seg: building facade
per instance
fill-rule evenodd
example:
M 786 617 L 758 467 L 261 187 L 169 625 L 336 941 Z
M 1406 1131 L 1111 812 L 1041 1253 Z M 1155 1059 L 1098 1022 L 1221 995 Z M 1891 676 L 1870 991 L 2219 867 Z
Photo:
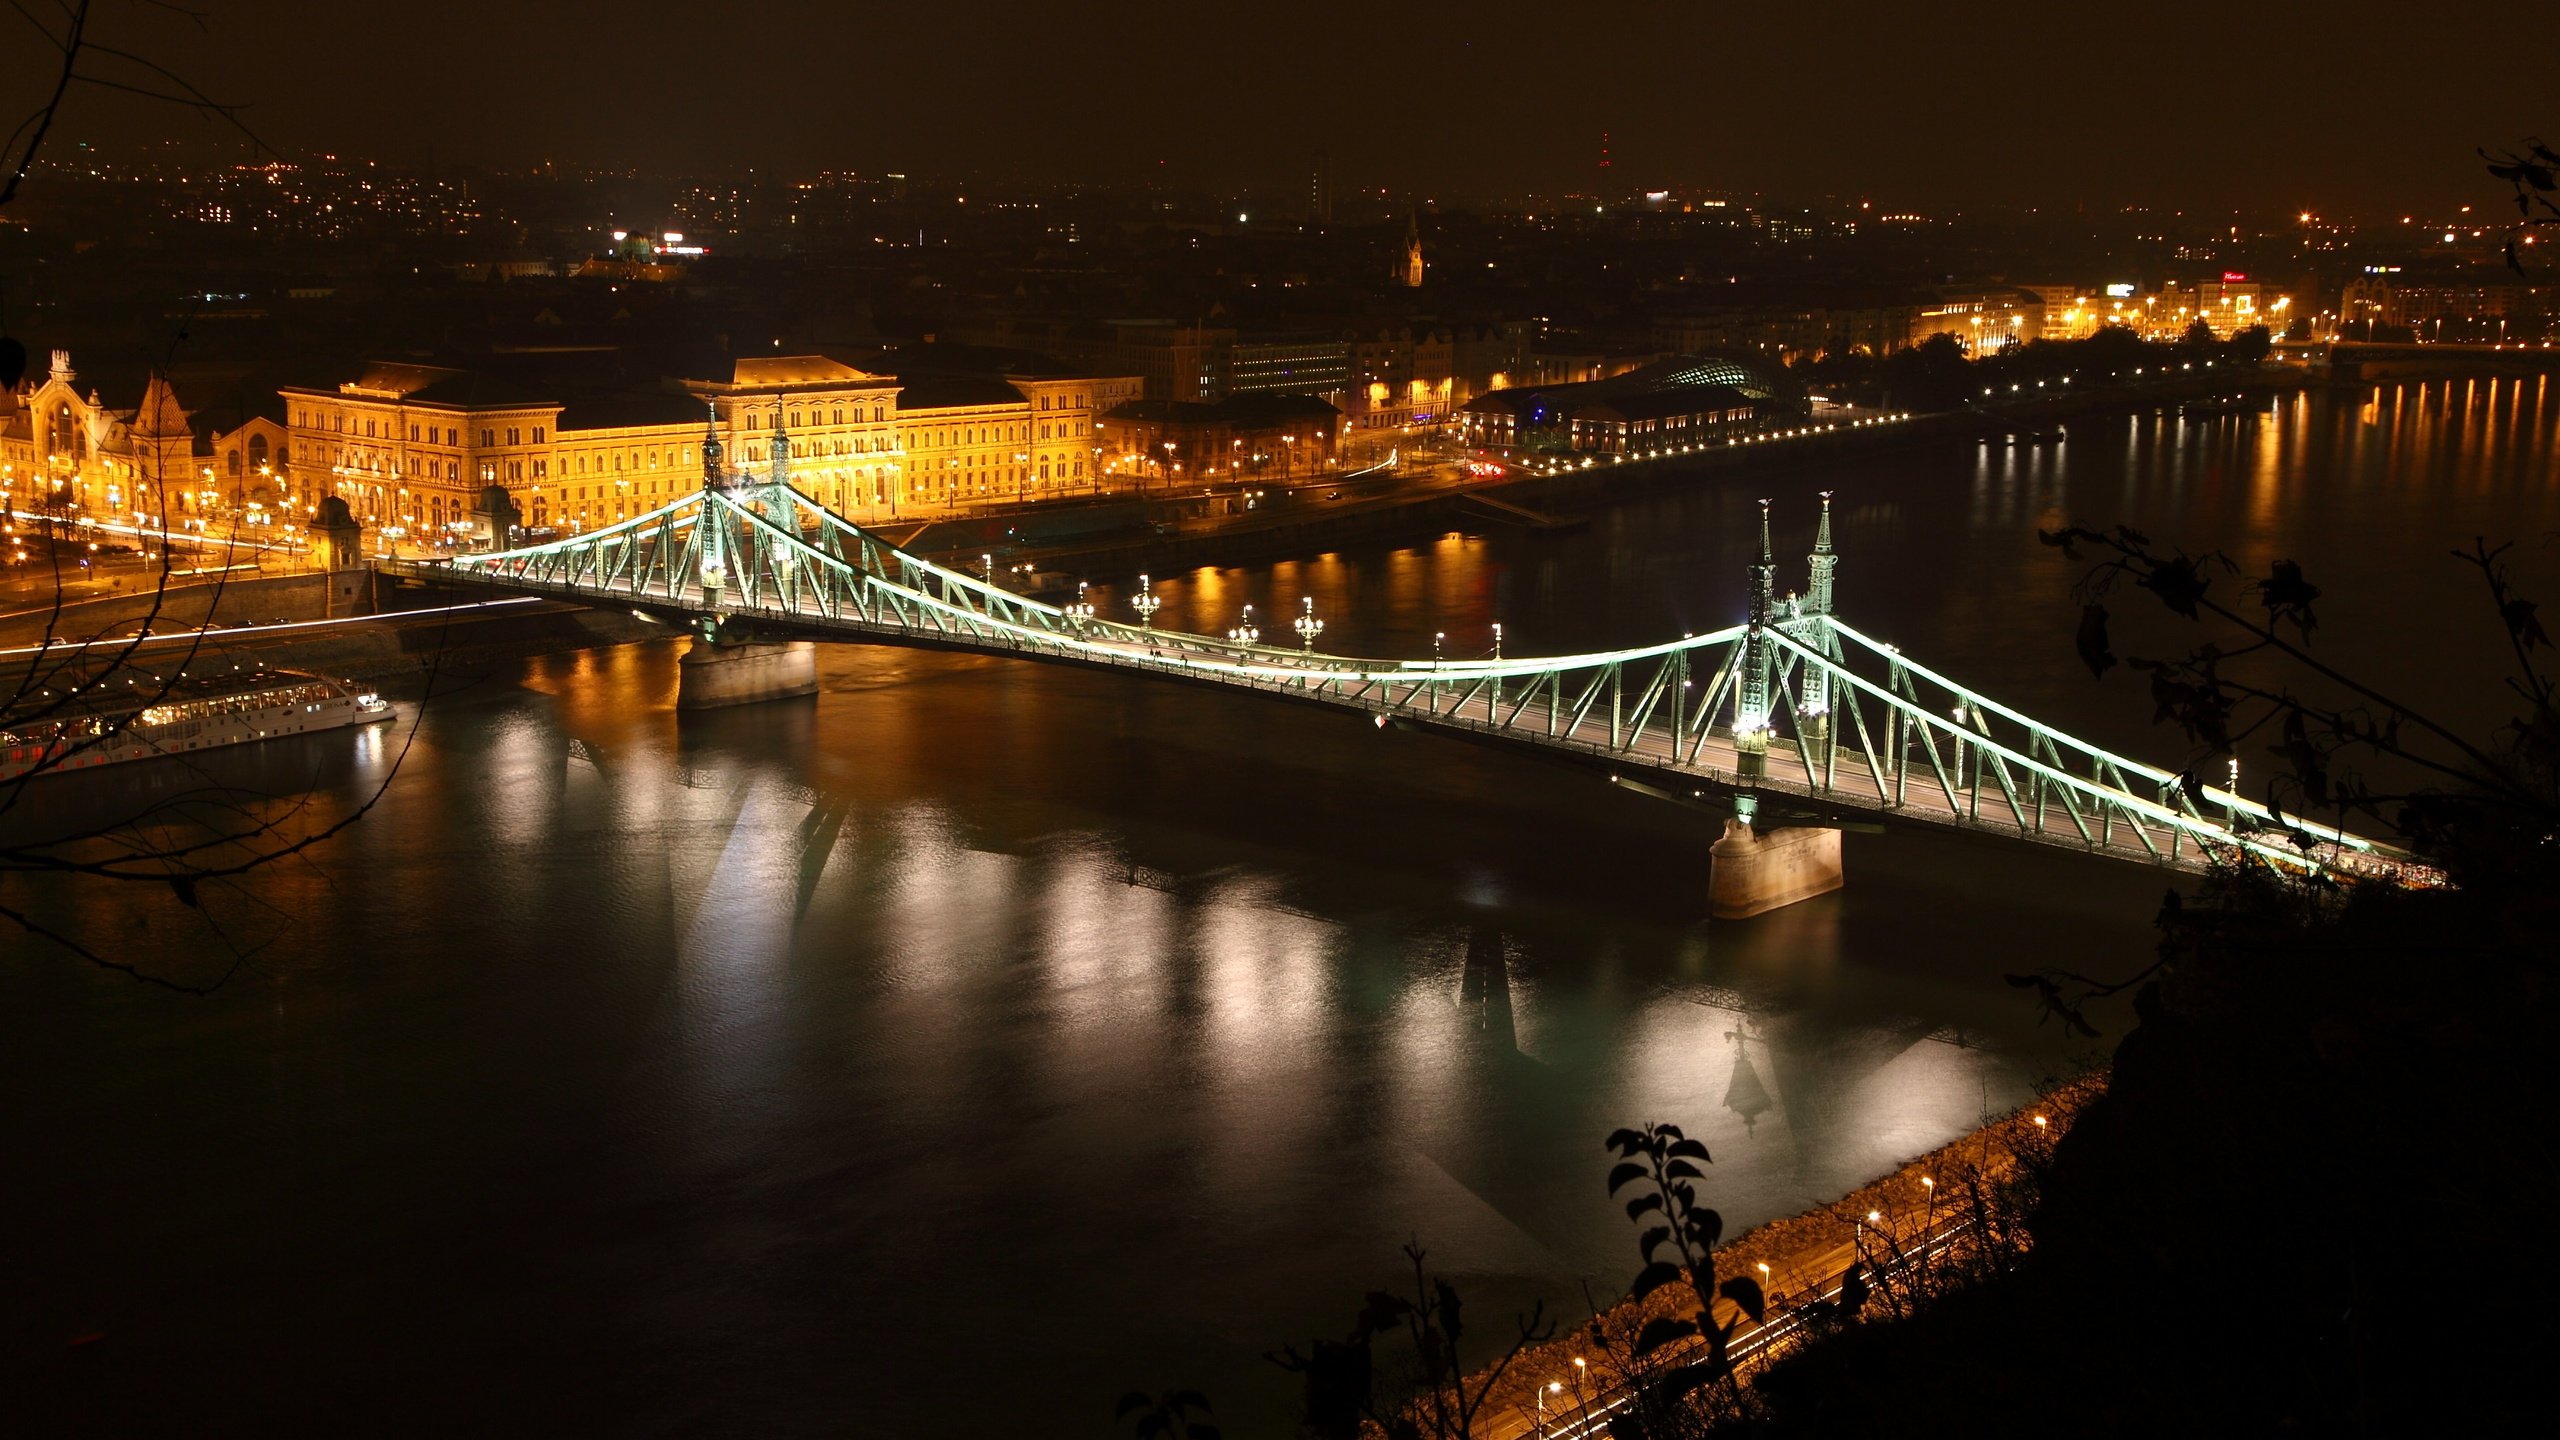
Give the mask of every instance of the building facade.
M 183 405 L 167 376 L 148 374 L 130 406 L 111 404 L 98 387 L 83 385 L 67 350 L 54 350 L 46 372 L 0 392 L 0 507 L 176 528 L 222 514 L 254 510 L 260 519 L 282 518 L 284 496 L 275 482 L 283 451 L 283 428 L 272 420 L 254 416 L 224 424 L 196 415 Z
M 717 435 L 732 467 L 761 473 L 783 447 L 795 486 L 847 518 L 875 521 L 1104 491 L 1095 415 L 1137 393 L 1138 378 L 1057 374 L 903 380 L 816 355 L 745 358 L 670 380 L 661 391 L 565 402 L 454 368 L 382 363 L 333 388 L 287 388 L 284 448 L 288 482 L 301 494 L 342 496 L 366 524 L 430 548 L 458 543 L 485 487 L 501 487 L 535 531 L 580 532 L 643 513 L 699 486 L 702 442 Z
M 1342 465 L 1343 417 L 1337 408 L 1314 396 L 1268 395 L 1236 397 L 1210 404 L 1140 399 L 1103 414 L 1096 434 L 1106 475 L 1120 488 L 1154 492 L 1267 482 L 1286 483 L 1338 473 Z

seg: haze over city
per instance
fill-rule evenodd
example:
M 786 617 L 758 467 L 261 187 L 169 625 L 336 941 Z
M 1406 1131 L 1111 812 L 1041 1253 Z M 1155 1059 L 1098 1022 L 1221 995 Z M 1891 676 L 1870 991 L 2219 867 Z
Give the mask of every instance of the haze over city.
M 416 11 L 252 0 L 206 6 L 202 22 L 148 5 L 101 12 L 103 32 L 230 102 L 262 137 L 293 154 L 345 151 L 399 164 L 521 168 L 540 163 L 661 170 L 894 170 L 953 179 L 1134 184 L 1293 194 L 1310 153 L 1330 152 L 1343 186 L 1475 200 L 1590 192 L 1606 134 L 1614 175 L 1630 185 L 1870 198 L 1896 209 L 1999 205 L 2380 211 L 2445 204 L 2466 190 L 2472 146 L 2536 130 L 2539 92 L 2493 58 L 2527 20 L 2514 4 L 2459 3 L 2411 13 L 2375 0 L 2321 6 L 1995 3 L 1950 10 L 1857 0 L 1818 11 L 1610 3 L 1592 6 L 1135 3 L 1082 13 L 1016 0 L 962 7 L 863 7 L 785 0 L 718 9 L 668 0 L 520 5 L 471 0 Z M 218 124 L 181 122 L 92 92 L 62 120 L 69 137 L 224 140 Z M 0 82 L 23 94 L 47 73 L 38 46 L 0 53 Z

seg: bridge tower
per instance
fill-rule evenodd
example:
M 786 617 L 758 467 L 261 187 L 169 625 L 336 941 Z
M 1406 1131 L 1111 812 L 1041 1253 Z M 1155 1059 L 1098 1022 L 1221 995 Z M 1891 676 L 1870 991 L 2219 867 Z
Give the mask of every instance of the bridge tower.
M 722 587 L 726 580 L 727 566 L 725 526 L 712 522 L 710 508 L 706 502 L 700 519 L 699 575 L 706 602 L 712 614 L 705 616 L 706 625 L 715 625 Z M 702 447 L 703 461 L 703 490 L 710 491 L 725 489 L 728 483 L 722 464 L 724 449 L 718 435 L 716 410 L 712 410 L 706 421 L 706 431 Z
M 1748 624 L 1738 665 L 1734 727 L 1739 785 L 1732 817 L 1710 850 L 1709 914 L 1718 919 L 1750 918 L 1841 887 L 1844 882 L 1841 832 L 1820 826 L 1763 828 L 1753 782 L 1767 777 L 1773 739 L 1771 701 L 1776 655 L 1769 633 L 1775 623 L 1775 562 L 1769 524 L 1770 500 L 1761 500 L 1759 556 L 1753 568 Z M 1827 626 L 1831 594 L 1827 496 L 1824 526 L 1818 535 L 1813 570 L 1813 592 L 1801 617 L 1783 622 L 1792 627 Z M 1799 724 L 1798 737 L 1808 759 L 1814 754 L 1807 728 Z M 1827 712 L 1820 733 L 1827 744 Z
M 1760 552 L 1752 571 L 1747 632 L 1736 683 L 1736 710 L 1733 728 L 1737 747 L 1739 776 L 1747 781 L 1765 775 L 1771 734 L 1769 695 L 1773 655 L 1766 632 L 1774 617 L 1775 564 L 1769 525 L 1770 499 L 1760 500 Z M 1737 814 L 1746 821 L 1750 818 L 1752 796 L 1737 797 Z
M 679 661 L 678 710 L 697 710 L 809 695 L 817 691 L 813 643 L 806 641 L 760 641 L 739 639 L 726 626 L 721 606 L 722 587 L 732 566 L 754 565 L 758 539 L 715 507 L 706 496 L 696 523 L 700 532 L 700 575 L 706 610 L 696 617 L 694 642 Z M 744 498 L 760 503 L 768 518 L 784 526 L 797 525 L 788 497 L 788 439 L 778 410 L 766 483 L 749 487 Z M 734 478 L 725 472 L 715 409 L 703 442 L 703 486 L 706 491 L 732 490 Z
M 1837 557 L 1833 549 L 1831 526 L 1832 491 L 1820 493 L 1820 517 L 1814 547 L 1808 558 L 1809 592 L 1804 609 L 1810 623 L 1803 627 L 1802 636 L 1824 655 L 1836 654 L 1837 643 L 1830 631 Z M 1832 738 L 1829 672 L 1807 665 L 1802 672 L 1798 736 L 1809 757 L 1817 762 L 1827 759 Z
M 791 507 L 790 460 L 790 438 L 785 426 L 785 401 L 777 399 L 765 482 L 752 497 L 775 523 L 788 527 L 797 526 Z

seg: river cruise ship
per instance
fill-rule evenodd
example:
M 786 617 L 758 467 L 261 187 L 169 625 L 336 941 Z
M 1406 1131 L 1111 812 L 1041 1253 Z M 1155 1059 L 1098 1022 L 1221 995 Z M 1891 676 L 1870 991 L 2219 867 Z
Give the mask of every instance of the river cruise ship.
M 395 708 L 372 691 L 304 672 L 261 669 L 159 680 L 135 676 L 107 680 L 97 691 L 62 702 L 41 694 L 23 697 L 0 717 L 0 784 L 33 773 L 49 774 L 127 762 L 165 758 L 275 738 L 376 723 L 394 717 Z

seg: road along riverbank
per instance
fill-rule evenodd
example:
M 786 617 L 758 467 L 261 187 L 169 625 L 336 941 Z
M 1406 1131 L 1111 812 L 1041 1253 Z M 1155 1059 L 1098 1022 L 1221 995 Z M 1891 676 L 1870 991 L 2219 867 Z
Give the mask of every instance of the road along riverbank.
M 1735 1324 L 1728 1350 L 1744 1378 L 1801 1342 L 1819 1322 L 1820 1307 L 1838 1305 L 1845 1277 L 1854 1265 L 1869 1293 L 1860 1312 L 1870 1322 L 1889 1320 L 2029 1243 L 2019 1224 L 2031 1195 L 2032 1182 L 2069 1126 L 2106 1088 L 2104 1072 L 2073 1080 L 1825 1206 L 1754 1228 L 1718 1246 L 1713 1255 L 1718 1282 L 1742 1277 L 1760 1284 L 1768 1301 L 1761 1321 L 1752 1321 L 1730 1300 L 1718 1299 L 1714 1318 Z M 1676 1284 L 1641 1300 L 1622 1300 L 1522 1356 L 1491 1384 L 1482 1431 L 1490 1440 L 1573 1440 L 1609 1434 L 1609 1421 L 1632 1406 L 1642 1377 L 1690 1356 L 1668 1347 L 1643 1364 L 1633 1361 L 1632 1341 L 1651 1319 L 1694 1315 L 1695 1298 L 1687 1286 Z M 1714 1174 L 1710 1164 L 1701 1200 L 1713 1200 Z

